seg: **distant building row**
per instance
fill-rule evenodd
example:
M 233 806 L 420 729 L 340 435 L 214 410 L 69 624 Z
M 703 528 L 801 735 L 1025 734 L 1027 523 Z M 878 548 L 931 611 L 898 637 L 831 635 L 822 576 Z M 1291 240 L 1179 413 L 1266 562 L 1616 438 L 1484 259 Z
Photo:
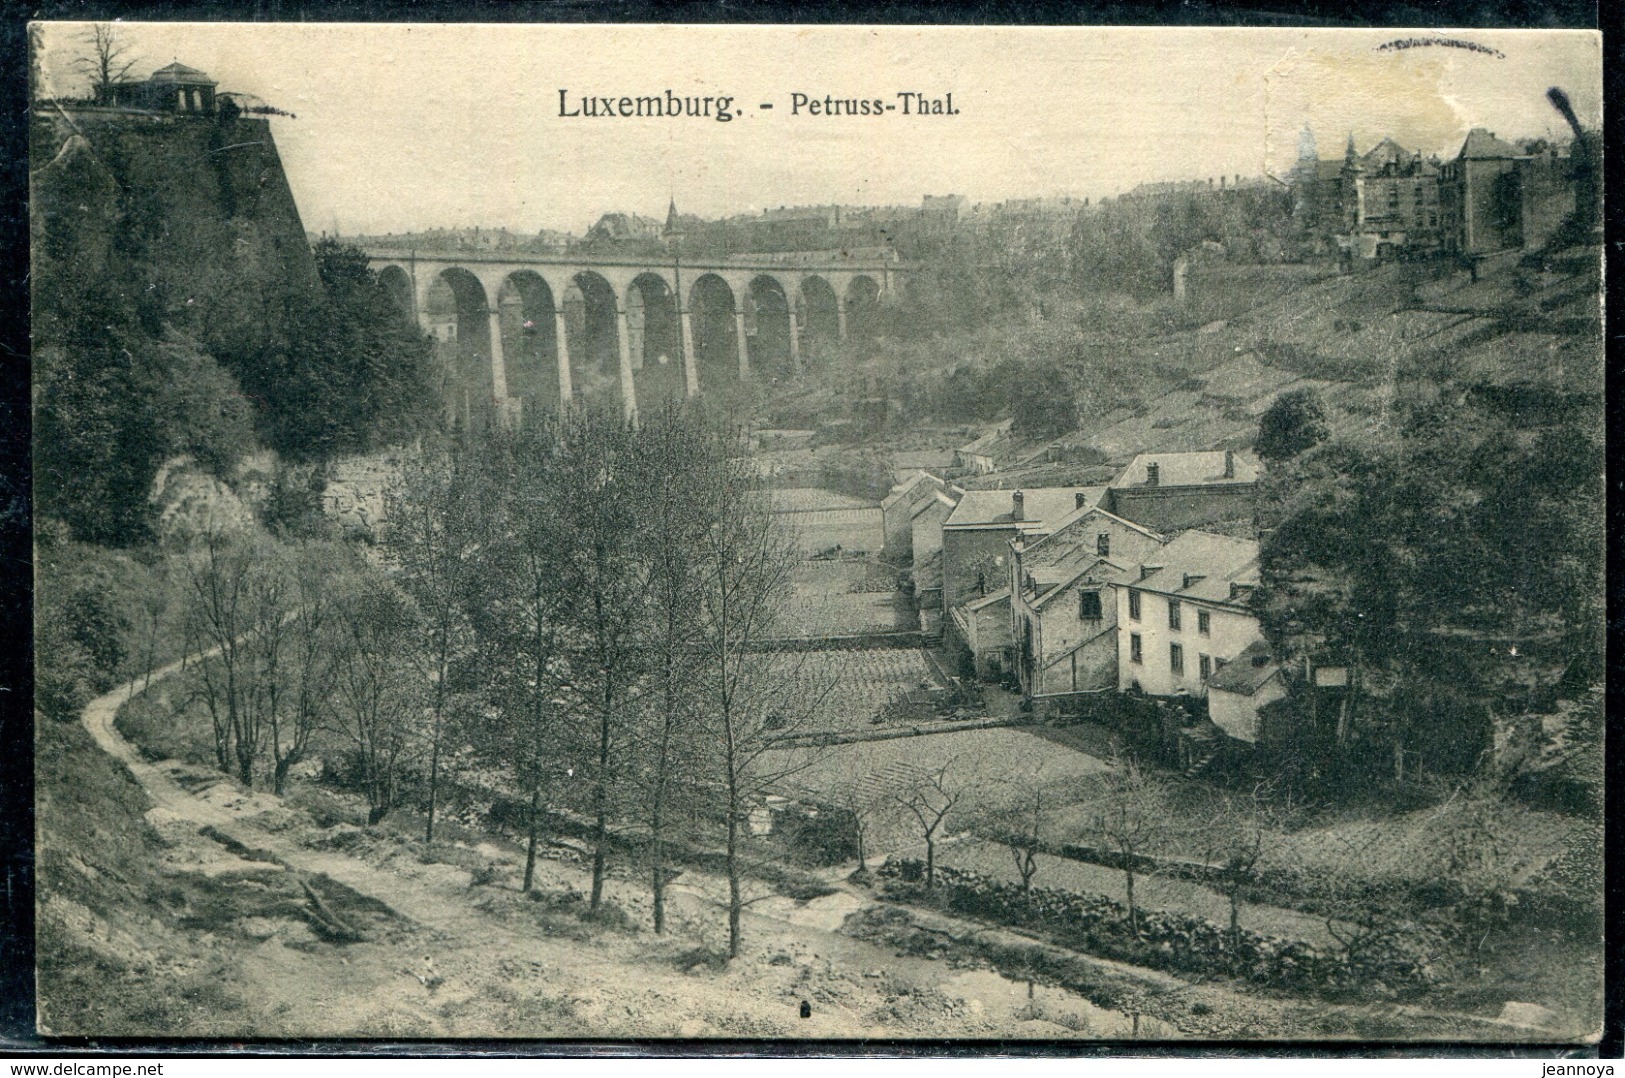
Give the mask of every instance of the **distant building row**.
M 1292 179 L 1297 221 L 1324 253 L 1335 253 L 1346 260 L 1378 260 L 1439 254 L 1477 256 L 1539 244 L 1556 228 L 1573 207 L 1570 157 L 1544 142 L 1513 146 L 1479 127 L 1468 134 L 1455 158 L 1444 162 L 1406 149 L 1387 137 L 1363 154 L 1358 153 L 1351 134 L 1342 160 L 1318 158 L 1312 133 L 1306 127 Z

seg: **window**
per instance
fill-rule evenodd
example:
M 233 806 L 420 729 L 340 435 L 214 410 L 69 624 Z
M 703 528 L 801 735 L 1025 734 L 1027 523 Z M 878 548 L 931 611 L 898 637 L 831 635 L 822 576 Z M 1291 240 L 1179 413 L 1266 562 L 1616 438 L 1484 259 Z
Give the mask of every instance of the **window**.
M 1079 618 L 1083 620 L 1100 620 L 1103 616 L 1100 592 L 1093 590 L 1085 590 L 1080 592 Z
M 1203 635 L 1210 635 L 1211 623 L 1210 612 L 1203 610 L 1199 610 L 1197 614 L 1197 622 L 1198 632 Z
M 1130 634 L 1130 660 L 1132 663 L 1139 664 L 1143 663 L 1142 639 L 1139 633 Z
M 1175 674 L 1183 674 L 1183 650 L 1181 645 L 1177 644 L 1170 644 L 1169 654 L 1170 658 L 1170 669 Z
M 1106 557 L 1110 554 L 1110 533 L 1097 533 L 1097 556 Z
M 1133 589 L 1128 590 L 1128 601 L 1129 617 L 1134 620 L 1140 620 L 1141 616 L 1141 596 L 1139 592 Z
M 1201 681 L 1206 682 L 1212 674 L 1212 661 L 1209 655 L 1203 654 L 1199 654 L 1199 676 Z
M 1170 629 L 1178 631 L 1181 627 L 1181 603 L 1176 600 L 1168 600 L 1168 624 Z

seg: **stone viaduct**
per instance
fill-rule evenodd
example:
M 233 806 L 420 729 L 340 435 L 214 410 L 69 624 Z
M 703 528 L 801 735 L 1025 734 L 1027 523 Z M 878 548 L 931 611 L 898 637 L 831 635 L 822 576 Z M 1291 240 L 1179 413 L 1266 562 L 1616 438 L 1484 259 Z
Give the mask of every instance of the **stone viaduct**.
M 489 404 L 497 420 L 505 423 L 526 412 L 613 393 L 633 421 L 640 401 L 720 390 L 750 379 L 778 380 L 814 360 L 834 342 L 871 334 L 878 306 L 895 296 L 909 267 L 893 258 L 790 253 L 703 259 L 538 255 L 493 251 L 424 253 L 370 247 L 369 261 L 398 305 L 436 339 L 446 363 L 448 402 L 469 422 Z

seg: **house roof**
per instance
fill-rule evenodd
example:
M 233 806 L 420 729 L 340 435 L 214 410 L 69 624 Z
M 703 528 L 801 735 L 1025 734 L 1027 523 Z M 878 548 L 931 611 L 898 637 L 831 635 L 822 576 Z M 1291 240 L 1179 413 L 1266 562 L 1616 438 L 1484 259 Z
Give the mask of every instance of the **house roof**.
M 956 452 L 960 453 L 983 454 L 989 452 L 999 444 L 1008 440 L 1013 420 L 1005 420 L 972 441 L 958 448 Z
M 1274 661 L 1266 641 L 1258 640 L 1251 644 L 1209 678 L 1207 685 L 1209 691 L 1224 691 L 1250 697 L 1279 672 L 1282 667 Z
M 1009 588 L 1005 587 L 990 593 L 964 605 L 964 609 L 972 613 L 1009 601 L 1011 593 Z
M 1046 535 L 1034 540 L 1027 548 L 1028 552 L 1034 551 L 1053 541 L 1057 541 L 1073 525 L 1089 517 L 1098 517 L 1142 534 L 1159 542 L 1163 542 L 1164 538 L 1158 533 L 1144 526 L 1118 516 L 1101 507 L 1092 499 L 1081 509 L 1077 509 L 1055 522 Z
M 1239 539 L 1196 530 L 1183 533 L 1156 553 L 1156 567 L 1133 585 L 1138 588 L 1183 598 L 1219 603 L 1233 603 L 1232 585 L 1256 586 L 1258 579 L 1258 544 L 1255 540 Z
M 1459 159 L 1483 159 L 1512 158 L 1522 156 L 1516 147 L 1498 138 L 1491 132 L 1484 128 L 1474 128 L 1467 135 L 1459 155 Z
M 1156 462 L 1159 472 L 1158 487 L 1207 486 L 1254 483 L 1260 474 L 1259 463 L 1250 453 L 1234 451 L 1234 477 L 1224 476 L 1226 451 L 1141 453 L 1109 484 L 1112 489 L 1147 486 L 1147 465 Z
M 1060 579 L 1051 587 L 1036 597 L 1030 605 L 1035 609 L 1043 607 L 1057 596 L 1067 593 L 1073 584 L 1087 577 L 1093 582 L 1104 583 L 1130 583 L 1135 575 L 1135 570 L 1104 559 L 1096 558 L 1081 567 L 1073 567 L 1060 574 Z
M 939 490 L 945 485 L 945 481 L 923 470 L 916 471 L 913 475 L 892 487 L 890 492 L 881 502 L 882 510 L 888 510 L 908 495 L 923 482 L 929 483 Z
M 1024 489 L 1022 520 L 1017 522 L 1012 516 L 1015 490 L 966 490 L 954 511 L 944 523 L 944 528 L 965 527 L 1012 527 L 1019 531 L 1048 531 L 1059 520 L 1078 511 L 1078 496 L 1083 495 L 1085 509 L 1098 503 L 1107 488 L 1097 486 Z
M 944 490 L 938 490 L 932 498 L 924 499 L 914 507 L 910 515 L 910 520 L 915 520 L 927 511 L 940 507 L 945 507 L 950 513 L 957 504 L 957 500 Z
M 1345 162 L 1340 158 L 1335 159 L 1321 159 L 1316 162 L 1316 179 L 1323 181 L 1340 179 L 1342 170 Z
M 154 72 L 146 81 L 156 83 L 168 83 L 180 85 L 203 85 L 212 86 L 217 84 L 200 70 L 175 62 Z

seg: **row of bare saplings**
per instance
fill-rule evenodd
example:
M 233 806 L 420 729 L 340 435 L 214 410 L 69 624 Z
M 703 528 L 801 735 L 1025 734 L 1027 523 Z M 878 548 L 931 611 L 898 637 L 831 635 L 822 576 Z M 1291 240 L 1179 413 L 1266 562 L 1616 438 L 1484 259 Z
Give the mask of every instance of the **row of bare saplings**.
M 936 866 L 934 886 L 927 884 L 926 864 L 916 860 L 892 860 L 879 871 L 888 898 L 906 901 L 934 900 L 953 911 L 997 923 L 1042 931 L 1059 942 L 1093 953 L 1143 965 L 1207 976 L 1237 976 L 1274 989 L 1316 990 L 1335 995 L 1352 994 L 1381 984 L 1397 991 L 1419 992 L 1437 979 L 1429 947 L 1407 934 L 1389 934 L 1358 949 L 1328 949 L 1232 926 L 1226 928 L 1203 918 L 1167 910 L 1145 910 L 1132 917 L 1129 908 L 1105 896 L 1056 889 L 1027 887 L 958 868 Z
M 424 448 L 387 495 L 386 530 L 372 552 L 219 534 L 202 537 L 186 561 L 193 644 L 217 652 L 199 668 L 220 766 L 249 784 L 259 772 L 281 793 L 291 767 L 320 753 L 340 752 L 376 823 L 410 798 L 426 808 L 425 842 L 433 843 L 437 806 L 452 767 L 478 767 L 528 805 L 524 890 L 532 890 L 544 822 L 560 813 L 591 822 L 591 908 L 600 907 L 616 834 L 637 834 L 652 893 L 654 929 L 665 931 L 669 851 L 679 843 L 723 848 L 726 862 L 729 953 L 738 954 L 749 857 L 748 813 L 787 771 L 806 764 L 808 752 L 785 752 L 776 741 L 814 718 L 828 687 L 763 650 L 794 559 L 752 488 L 739 435 L 695 410 L 670 407 L 634 426 L 585 410 L 539 425 Z

